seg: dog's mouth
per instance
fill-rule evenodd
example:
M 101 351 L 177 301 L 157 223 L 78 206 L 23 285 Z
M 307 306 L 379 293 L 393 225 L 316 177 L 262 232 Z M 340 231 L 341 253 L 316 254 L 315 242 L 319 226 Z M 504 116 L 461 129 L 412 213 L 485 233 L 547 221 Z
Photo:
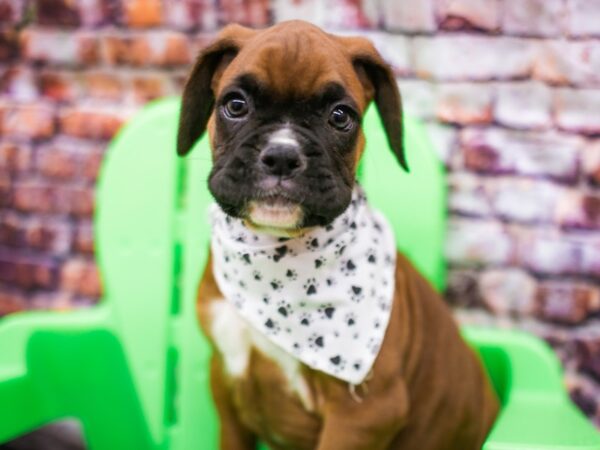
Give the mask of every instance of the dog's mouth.
M 299 228 L 303 218 L 303 210 L 299 202 L 279 190 L 261 195 L 250 201 L 247 208 L 246 219 L 254 227 L 277 234 L 288 235 Z

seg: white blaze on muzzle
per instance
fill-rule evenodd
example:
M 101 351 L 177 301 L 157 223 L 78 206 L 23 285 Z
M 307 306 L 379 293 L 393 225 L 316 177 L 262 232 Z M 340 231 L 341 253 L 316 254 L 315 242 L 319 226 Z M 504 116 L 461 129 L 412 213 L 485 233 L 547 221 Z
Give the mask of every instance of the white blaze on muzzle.
M 381 346 L 392 308 L 396 254 L 395 240 L 391 228 L 383 216 L 369 207 L 362 189 L 356 185 L 350 206 L 327 227 L 317 227 L 298 237 L 287 239 L 252 231 L 245 226 L 242 220 L 227 216 L 216 204 L 212 210 L 213 233 L 212 237 L 213 271 L 218 285 L 226 300 L 233 304 L 247 322 L 277 345 L 310 367 L 353 384 L 360 384 L 370 371 Z

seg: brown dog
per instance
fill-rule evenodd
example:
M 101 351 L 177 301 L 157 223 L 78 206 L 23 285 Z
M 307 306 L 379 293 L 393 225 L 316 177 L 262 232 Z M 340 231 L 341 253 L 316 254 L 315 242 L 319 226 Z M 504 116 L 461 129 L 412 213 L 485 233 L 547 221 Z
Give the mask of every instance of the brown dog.
M 225 27 L 214 44 L 202 51 L 187 82 L 183 96 L 177 152 L 184 156 L 208 128 L 214 163 L 208 185 L 220 208 L 232 218 L 240 218 L 249 230 L 279 236 L 282 241 L 301 239 L 305 232 L 325 228 L 349 207 L 353 195 L 355 170 L 365 144 L 359 121 L 371 101 L 375 101 L 391 147 L 403 167 L 407 167 L 403 152 L 400 96 L 392 73 L 370 42 L 362 38 L 335 37 L 305 22 L 291 21 L 258 31 L 236 26 Z M 198 313 L 201 326 L 215 349 L 211 367 L 211 386 L 221 422 L 221 449 L 254 449 L 258 438 L 274 449 L 364 450 L 387 449 L 437 450 L 444 449 L 469 450 L 480 449 L 498 411 L 497 401 L 478 359 L 462 340 L 447 307 L 424 278 L 399 254 L 396 259 L 393 301 L 385 334 L 369 376 L 356 386 L 301 362 L 243 320 L 231 299 L 225 300 L 213 271 L 214 253 L 207 265 L 198 293 Z

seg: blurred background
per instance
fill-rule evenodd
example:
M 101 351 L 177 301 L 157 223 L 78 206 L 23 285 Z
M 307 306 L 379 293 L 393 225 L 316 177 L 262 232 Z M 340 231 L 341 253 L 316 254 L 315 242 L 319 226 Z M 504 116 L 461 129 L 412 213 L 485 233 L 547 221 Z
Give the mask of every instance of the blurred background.
M 449 279 L 446 297 L 461 322 L 521 328 L 542 337 L 554 347 L 566 368 L 566 382 L 576 403 L 600 427 L 600 99 L 600 0 L 112 0 L 0 0 L 0 316 L 31 309 L 68 309 L 92 306 L 102 295 L 100 275 L 94 261 L 92 218 L 94 210 L 94 187 L 105 147 L 121 125 L 148 101 L 162 96 L 178 95 L 196 53 L 209 42 L 221 26 L 233 22 L 260 28 L 287 19 L 305 19 L 334 32 L 361 34 L 370 37 L 396 72 L 407 113 L 424 119 L 440 160 L 448 168 L 449 212 L 446 253 L 449 266 Z

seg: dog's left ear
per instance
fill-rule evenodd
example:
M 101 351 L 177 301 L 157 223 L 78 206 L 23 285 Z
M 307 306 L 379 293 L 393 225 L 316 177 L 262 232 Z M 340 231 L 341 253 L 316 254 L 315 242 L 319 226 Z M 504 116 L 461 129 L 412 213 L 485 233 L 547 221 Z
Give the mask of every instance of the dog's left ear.
M 177 152 L 179 156 L 186 155 L 205 131 L 209 118 L 212 113 L 215 100 L 215 92 L 218 80 L 227 66 L 236 56 L 244 42 L 255 34 L 254 30 L 237 25 L 229 25 L 222 30 L 212 44 L 200 52 L 185 85 L 182 97 L 177 140 Z
M 403 169 L 408 173 L 409 170 L 404 151 L 403 138 L 402 104 L 400 93 L 390 66 L 386 63 L 370 41 L 361 37 L 343 37 L 341 41 L 349 53 L 352 63 L 365 90 L 368 100 L 373 99 L 376 105 L 386 133 L 389 145 Z

